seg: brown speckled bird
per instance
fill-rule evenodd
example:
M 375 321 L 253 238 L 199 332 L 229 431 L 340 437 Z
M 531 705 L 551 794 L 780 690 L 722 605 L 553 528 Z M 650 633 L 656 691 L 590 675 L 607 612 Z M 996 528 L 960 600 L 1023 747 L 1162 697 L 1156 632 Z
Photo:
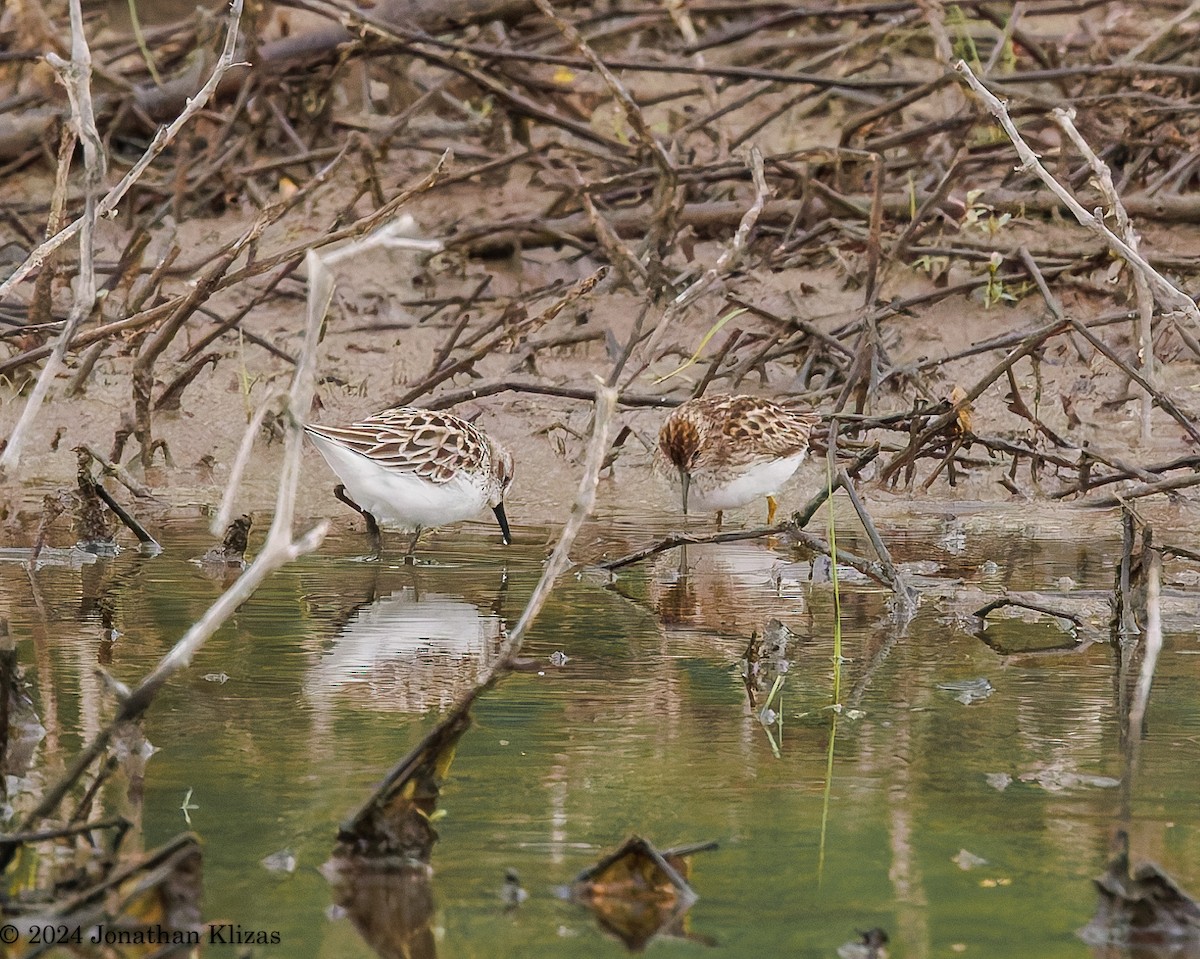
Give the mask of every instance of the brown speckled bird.
M 512 541 L 503 502 L 513 478 L 513 460 L 510 453 L 476 426 L 452 414 L 399 406 L 344 426 L 305 425 L 305 430 L 343 485 L 336 486 L 334 495 L 364 515 L 373 539 L 379 540 L 378 521 L 414 532 L 410 553 L 422 528 L 441 526 L 469 518 L 490 507 L 499 523 L 505 545 Z
M 713 395 L 688 400 L 672 412 L 661 429 L 655 459 L 656 471 L 680 483 L 684 514 L 688 513 L 690 503 L 704 510 L 716 510 L 719 527 L 723 510 L 746 504 L 761 496 L 767 496 L 769 524 L 773 522 L 778 504 L 773 496 L 794 473 L 807 453 L 810 430 L 820 420 L 814 413 L 791 410 L 765 399 L 743 395 Z

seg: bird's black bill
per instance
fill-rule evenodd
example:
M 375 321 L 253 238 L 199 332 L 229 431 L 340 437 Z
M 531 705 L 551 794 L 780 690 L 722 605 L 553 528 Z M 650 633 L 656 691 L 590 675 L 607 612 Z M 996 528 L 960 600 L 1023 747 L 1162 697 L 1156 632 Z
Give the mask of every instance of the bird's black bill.
M 688 514 L 688 498 L 690 482 L 690 474 L 685 470 L 681 470 L 680 474 L 682 493 L 682 502 L 683 512 L 685 516 Z
M 505 545 L 511 545 L 511 534 L 508 522 L 506 516 L 503 501 L 494 507 L 493 510 L 501 530 L 502 534 L 502 540 Z

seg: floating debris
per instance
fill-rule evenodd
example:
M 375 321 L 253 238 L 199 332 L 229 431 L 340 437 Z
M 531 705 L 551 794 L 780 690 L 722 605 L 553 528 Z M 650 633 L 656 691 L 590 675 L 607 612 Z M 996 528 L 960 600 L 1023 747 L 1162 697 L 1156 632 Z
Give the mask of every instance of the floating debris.
M 955 856 L 951 857 L 951 861 L 955 863 L 961 870 L 966 871 L 988 864 L 987 860 L 972 853 L 964 848 L 959 851 Z
M 1086 927 L 1079 931 L 1080 938 L 1090 945 L 1151 950 L 1146 955 L 1194 955 L 1200 940 L 1200 905 L 1157 865 L 1146 861 L 1131 872 L 1128 851 L 1128 835 L 1122 832 L 1117 835 L 1118 851 L 1111 860 L 1104 874 L 1093 880 L 1099 895 L 1096 913 Z
M 516 909 L 529 898 L 529 893 L 522 887 L 518 872 L 514 869 L 510 868 L 505 871 L 504 882 L 500 890 L 500 897 L 507 913 Z
M 284 849 L 264 857 L 261 861 L 261 865 L 269 871 L 290 874 L 295 872 L 297 865 L 297 858 L 291 849 Z
M 664 935 L 693 938 L 684 928 L 683 923 L 686 913 L 698 898 L 686 880 L 690 867 L 689 857 L 696 852 L 715 848 L 716 843 L 705 843 L 659 852 L 645 839 L 635 836 L 594 866 L 578 875 L 569 889 L 569 898 L 592 911 L 602 928 L 614 935 L 631 951 L 641 951 L 655 936 Z
M 1004 791 L 1013 781 L 1012 777 L 1006 772 L 990 773 L 985 775 L 985 780 L 989 786 L 998 791 Z
M 1122 780 L 1113 777 L 1078 773 L 1051 765 L 1021 773 L 1018 778 L 1023 782 L 1032 782 L 1051 792 L 1059 792 L 1067 789 L 1084 788 L 1117 788 Z
M 881 928 L 875 927 L 865 931 L 858 932 L 859 940 L 845 943 L 838 948 L 837 953 L 840 959 L 887 959 L 888 953 L 886 946 L 889 940 L 887 933 Z
M 758 633 L 753 633 L 741 660 L 741 673 L 751 709 L 760 710 L 760 704 L 770 703 L 770 692 L 776 689 L 790 669 L 791 661 L 789 657 L 796 635 L 778 619 L 772 619 L 765 625 L 761 638 Z M 760 714 L 760 718 L 766 726 L 775 720 L 765 720 Z
M 221 566 L 242 567 L 246 565 L 244 555 L 248 545 L 248 535 L 252 525 L 252 518 L 250 514 L 244 514 L 231 522 L 226 530 L 222 546 L 211 549 L 201 558 L 200 563 L 205 566 Z
M 937 684 L 937 688 L 943 690 L 955 693 L 955 700 L 965 705 L 970 705 L 978 701 L 982 701 L 992 695 L 994 688 L 986 678 L 970 679 Z

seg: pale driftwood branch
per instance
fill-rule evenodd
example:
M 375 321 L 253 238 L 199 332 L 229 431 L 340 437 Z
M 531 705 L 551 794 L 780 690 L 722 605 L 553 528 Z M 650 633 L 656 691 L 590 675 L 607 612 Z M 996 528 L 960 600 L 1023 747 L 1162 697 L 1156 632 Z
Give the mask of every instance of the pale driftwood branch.
M 669 303 L 653 332 L 644 350 L 644 356 L 649 360 L 653 358 L 655 349 L 674 319 L 736 267 L 744 255 L 751 236 L 771 192 L 766 181 L 762 154 L 756 146 L 751 146 L 747 160 L 755 187 L 755 198 L 743 215 L 733 239 L 714 264 Z M 641 371 L 636 371 L 629 379 L 634 379 Z
M 1084 157 L 1093 171 L 1098 188 L 1113 212 L 1121 235 L 1132 250 L 1139 252 L 1139 238 L 1113 182 L 1110 168 L 1095 153 L 1074 125 L 1074 109 L 1056 108 L 1053 113 L 1056 122 Z M 1139 317 L 1137 328 L 1141 373 L 1152 384 L 1155 379 L 1152 329 L 1154 300 L 1147 277 L 1140 269 L 1132 268 L 1132 272 Z M 1151 438 L 1150 420 L 1154 396 L 1144 387 L 1140 393 L 1141 441 L 1146 444 Z
M 92 311 L 96 298 L 95 255 L 96 195 L 103 181 L 106 167 L 104 151 L 95 122 L 91 88 L 91 55 L 84 30 L 81 0 L 71 0 L 69 5 L 72 39 L 72 58 L 68 63 L 51 51 L 46 58 L 56 70 L 67 91 L 71 109 L 71 122 L 83 149 L 85 204 L 84 214 L 76 221 L 79 225 L 80 262 L 72 307 L 46 364 L 43 368 L 0 457 L 0 479 L 4 478 L 6 469 L 18 465 L 27 432 L 35 421 L 53 381 L 64 367 L 65 356 L 77 327 Z M 70 154 L 61 156 L 61 162 L 69 166 Z
M 239 26 L 244 0 L 232 0 L 225 43 L 220 57 L 209 78 L 193 98 L 187 101 L 185 108 L 171 124 L 160 128 L 142 156 L 135 162 L 128 172 L 96 205 L 96 217 L 104 217 L 114 210 L 120 201 L 150 165 L 174 139 L 189 120 L 205 106 L 216 90 L 224 73 L 233 65 Z M 0 284 L 0 299 L 4 298 L 14 287 L 44 262 L 47 255 L 77 234 L 83 226 L 83 216 L 64 228 L 34 249 L 20 266 Z
M 272 390 L 256 409 L 246 427 L 237 453 L 231 466 L 221 503 L 210 525 L 210 532 L 215 536 L 220 536 L 232 520 L 237 494 L 240 488 L 243 475 L 251 457 L 263 423 L 267 414 L 280 397 L 279 392 Z
M 1145 717 L 1156 666 L 1163 644 L 1160 602 L 1161 582 L 1161 559 L 1157 551 L 1148 549 L 1147 589 L 1146 602 L 1147 620 L 1145 629 L 1143 657 L 1138 679 L 1130 709 L 1128 725 L 1128 734 L 1131 752 L 1131 774 L 1136 768 Z
M 1038 156 L 1023 138 L 1013 122 L 1004 103 L 993 94 L 978 80 L 964 61 L 959 60 L 954 65 L 999 123 L 1014 146 L 1024 168 L 1037 176 L 1073 214 L 1079 223 L 1099 236 L 1134 269 L 1140 271 L 1145 277 L 1164 308 L 1182 313 L 1200 327 L 1200 310 L 1192 299 L 1169 282 L 1136 250 L 1104 224 L 1103 220 L 1086 210 L 1078 200 L 1043 167 Z
M 187 666 L 205 643 L 269 576 L 285 564 L 319 547 L 328 529 L 328 521 L 318 524 L 296 540 L 291 535 L 303 437 L 302 415 L 310 408 L 314 389 L 316 355 L 321 325 L 332 294 L 332 278 L 316 254 L 308 255 L 309 280 L 309 308 L 305 344 L 297 364 L 287 402 L 287 430 L 274 518 L 261 552 L 233 585 L 223 593 L 120 704 L 116 717 L 89 742 L 62 777 L 23 819 L 18 831 L 28 831 L 34 823 L 53 813 L 77 780 L 103 752 L 122 723 L 139 718 L 151 704 L 155 695 L 170 678 Z M 12 843 L 0 843 L 0 862 L 11 857 Z

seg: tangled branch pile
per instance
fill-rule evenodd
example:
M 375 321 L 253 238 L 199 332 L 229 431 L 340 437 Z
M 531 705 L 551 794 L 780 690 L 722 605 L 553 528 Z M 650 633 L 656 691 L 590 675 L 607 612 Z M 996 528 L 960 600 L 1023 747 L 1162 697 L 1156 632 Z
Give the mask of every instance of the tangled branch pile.
M 297 326 L 286 321 L 304 251 L 392 224 L 403 205 L 436 237 L 414 293 L 396 296 L 404 323 L 376 304 L 343 301 L 343 309 L 377 316 L 362 326 L 331 321 L 331 336 L 369 343 L 404 329 L 404 370 L 366 388 L 377 400 L 443 406 L 489 394 L 529 392 L 590 399 L 586 375 L 628 346 L 621 401 L 628 406 L 675 403 L 696 388 L 763 389 L 837 412 L 842 446 L 882 442 L 879 477 L 890 484 L 930 483 L 987 464 L 1005 466 L 1002 483 L 1017 492 L 1019 466 L 1038 484 L 1050 468 L 1058 497 L 1135 479 L 1135 494 L 1192 486 L 1200 459 L 1179 449 L 1200 440 L 1184 391 L 1200 354 L 1193 306 L 1162 291 L 1188 290 L 1195 260 L 1200 178 L 1200 4 L 1178 0 L 1047 0 L 1039 3 L 921 0 L 813 4 L 629 3 L 554 8 L 547 0 L 462 0 L 454 2 L 291 0 L 246 11 L 236 54 L 220 63 L 230 26 L 220 12 L 134 28 L 98 5 L 82 19 L 91 46 L 94 123 L 109 170 L 101 196 L 218 68 L 213 100 L 187 122 L 95 233 L 97 296 L 71 332 L 58 403 L 117 379 L 132 411 L 113 424 L 115 463 L 132 436 L 144 466 L 163 445 L 161 417 L 247 342 L 268 379 L 292 363 Z M 24 0 L 5 9 L 0 86 L 0 314 L 1 427 L 7 427 L 70 317 L 88 262 L 61 246 L 33 268 L 25 261 L 42 239 L 87 214 L 85 178 L 71 167 L 80 115 L 43 55 L 68 56 L 65 5 Z M 1067 223 L 1063 199 L 1044 187 L 1045 171 L 1132 247 L 1152 273 L 1117 256 L 1106 238 Z M 954 67 L 959 60 L 1001 99 L 1044 171 L 1025 161 Z M 561 313 L 545 306 L 603 263 L 613 268 L 588 299 Z M 353 382 L 353 361 L 326 372 Z M 704 377 L 692 378 L 691 357 L 705 358 Z

